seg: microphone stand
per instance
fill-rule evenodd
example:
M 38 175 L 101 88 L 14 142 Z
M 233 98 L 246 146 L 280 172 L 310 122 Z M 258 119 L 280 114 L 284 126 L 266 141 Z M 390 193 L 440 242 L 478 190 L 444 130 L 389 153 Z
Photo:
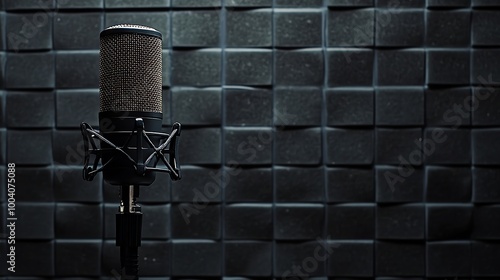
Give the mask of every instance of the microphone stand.
M 174 123 L 170 134 L 155 132 L 145 132 L 144 127 L 144 122 L 142 118 L 136 118 L 134 128 L 130 133 L 127 141 L 121 146 L 117 146 L 86 123 L 81 123 L 81 131 L 83 136 L 85 152 L 83 175 L 84 180 L 91 181 L 97 173 L 103 171 L 114 158 L 119 155 L 124 156 L 132 165 L 137 172 L 144 175 L 146 171 L 168 173 L 173 181 L 179 180 L 181 176 L 176 157 L 177 143 L 181 128 L 180 123 Z M 141 207 L 135 202 L 139 195 L 139 186 L 142 181 L 138 179 L 134 184 L 121 184 L 119 213 L 116 214 L 116 246 L 120 246 L 120 255 L 122 279 L 133 280 L 138 279 L 138 249 L 141 245 L 142 216 Z M 115 152 L 115 155 L 98 167 L 99 162 L 103 156 L 104 152 Z M 159 146 L 155 146 L 149 136 L 160 136 L 164 141 Z M 144 154 L 144 143 L 149 146 L 152 152 L 149 156 Z M 128 147 L 129 142 L 136 135 L 135 149 Z M 103 148 L 96 145 L 98 140 L 107 145 L 111 148 Z M 158 161 L 165 163 L 165 168 L 155 167 Z M 136 159 L 131 157 L 135 150 Z M 152 161 L 154 166 L 150 166 Z
M 139 186 L 129 185 L 123 185 L 121 188 L 121 192 L 120 196 L 121 200 L 119 208 L 119 213 L 116 214 L 116 246 L 120 246 L 121 279 L 127 279 L 134 280 L 138 279 L 138 249 L 141 245 L 142 215 L 141 208 L 136 202 L 136 199 L 139 195 Z

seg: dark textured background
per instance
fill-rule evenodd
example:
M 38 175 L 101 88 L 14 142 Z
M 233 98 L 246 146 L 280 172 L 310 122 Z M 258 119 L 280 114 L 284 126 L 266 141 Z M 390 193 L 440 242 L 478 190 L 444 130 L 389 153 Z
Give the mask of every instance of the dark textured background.
M 500 80 L 500 0 L 89 0 L 3 0 L 0 19 L 1 30 L 0 153 L 1 201 L 5 202 L 5 163 L 17 163 L 17 272 L 8 276 L 111 278 L 119 268 L 118 251 L 114 244 L 114 214 L 117 210 L 118 188 L 102 183 L 102 176 L 90 183 L 81 180 L 81 137 L 78 127 L 81 120 L 96 125 L 98 106 L 98 34 L 104 27 L 123 22 L 150 25 L 164 34 L 164 99 L 165 129 L 175 120 L 185 125 L 180 143 L 184 180 L 174 184 L 161 175 L 152 187 L 143 188 L 139 201 L 143 204 L 144 219 L 140 274 L 147 277 L 204 278 L 236 277 L 278 279 L 295 265 L 310 276 L 334 279 L 458 279 L 500 279 L 500 97 L 496 86 Z M 333 250 L 326 261 L 314 260 L 318 237 L 327 241 Z M 0 275 L 5 275 L 5 242 L 0 243 Z M 415 141 L 435 145 L 423 157 Z M 190 206 L 199 211 L 191 214 L 187 225 L 180 210 Z M 387 184 L 386 174 L 398 175 L 396 185 Z M 1 204 L 0 215 L 4 225 L 6 204 Z M 403 167 L 401 157 L 412 162 Z M 304 274 L 287 278 L 299 280 Z

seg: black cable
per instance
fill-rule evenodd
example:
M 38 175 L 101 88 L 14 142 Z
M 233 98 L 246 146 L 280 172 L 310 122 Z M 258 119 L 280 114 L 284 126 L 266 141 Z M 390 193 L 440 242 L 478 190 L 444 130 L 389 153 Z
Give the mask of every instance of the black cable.
M 138 278 L 138 272 L 139 268 L 138 261 L 138 247 L 120 246 L 120 255 L 122 270 L 122 275 L 121 279 L 124 280 L 124 279 L 137 280 Z

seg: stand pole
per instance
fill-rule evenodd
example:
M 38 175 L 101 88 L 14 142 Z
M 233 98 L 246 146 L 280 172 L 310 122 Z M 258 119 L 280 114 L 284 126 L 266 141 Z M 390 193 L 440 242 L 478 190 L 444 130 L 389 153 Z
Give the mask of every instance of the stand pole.
M 120 258 L 122 279 L 133 280 L 138 279 L 138 248 L 141 244 L 142 215 L 140 206 L 136 204 L 136 199 L 139 195 L 139 186 L 129 185 L 121 186 L 121 200 L 119 209 L 119 213 L 116 214 L 116 246 L 120 246 Z

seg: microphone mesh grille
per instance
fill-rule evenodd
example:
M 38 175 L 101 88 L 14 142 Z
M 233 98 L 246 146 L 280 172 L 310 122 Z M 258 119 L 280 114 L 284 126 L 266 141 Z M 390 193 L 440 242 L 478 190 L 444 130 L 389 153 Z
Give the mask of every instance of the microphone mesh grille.
M 156 31 L 156 30 L 150 27 L 133 24 L 117 24 L 119 25 L 114 25 L 107 28 L 106 29 L 106 30 L 110 29 L 121 28 L 128 28 L 141 29 L 145 30 Z
M 100 44 L 100 112 L 117 111 L 127 111 L 162 112 L 162 43 L 160 38 L 140 33 L 143 30 L 155 30 L 151 28 L 133 25 L 122 25 L 110 27 L 118 31 L 101 37 Z M 124 28 L 130 30 L 131 28 L 138 29 L 136 33 L 125 32 L 120 34 L 119 29 Z

